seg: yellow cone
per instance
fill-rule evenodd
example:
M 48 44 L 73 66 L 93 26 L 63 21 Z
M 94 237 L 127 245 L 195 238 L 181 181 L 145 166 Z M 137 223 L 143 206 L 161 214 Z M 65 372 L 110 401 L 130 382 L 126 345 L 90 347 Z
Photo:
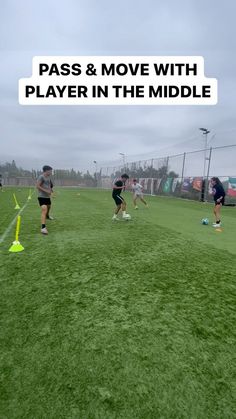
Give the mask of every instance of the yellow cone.
M 31 200 L 32 198 L 32 193 L 31 188 L 29 191 L 28 200 Z
M 11 252 L 20 252 L 24 250 L 24 248 L 19 241 L 19 234 L 21 221 L 21 217 L 20 214 L 17 218 L 16 231 L 15 236 L 15 240 L 12 244 L 9 250 Z
M 10 248 L 9 247 L 9 252 L 20 252 L 24 250 L 24 248 L 20 243 L 19 241 L 14 241 Z
M 16 198 L 16 196 L 14 193 L 13 196 L 15 203 L 15 210 L 21 209 L 20 208 L 20 207 Z

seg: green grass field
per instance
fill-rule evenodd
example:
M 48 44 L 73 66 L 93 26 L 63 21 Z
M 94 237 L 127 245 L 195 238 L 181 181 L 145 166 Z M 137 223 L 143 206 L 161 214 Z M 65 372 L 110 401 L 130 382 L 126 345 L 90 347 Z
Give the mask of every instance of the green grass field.
M 132 207 L 130 193 L 125 193 L 132 218 L 130 222 L 112 222 L 113 204 L 110 191 L 66 189 L 59 189 L 53 203 L 54 221 L 48 222 L 49 236 L 40 236 L 40 213 L 35 194 L 22 213 L 20 240 L 25 249 L 22 253 L 12 254 L 8 250 L 14 238 L 13 228 L 0 244 L 0 310 L 1 314 L 0 335 L 0 419 L 61 419 L 236 419 L 236 316 L 235 312 L 236 282 L 236 208 L 223 208 L 223 228 L 219 233 L 210 226 L 202 226 L 200 222 L 204 216 L 212 220 L 212 205 L 158 197 L 148 197 L 149 209 L 140 206 L 136 212 Z M 12 196 L 13 188 L 0 193 L 0 238 L 4 233 L 16 214 Z M 14 189 L 22 206 L 27 201 L 28 189 Z

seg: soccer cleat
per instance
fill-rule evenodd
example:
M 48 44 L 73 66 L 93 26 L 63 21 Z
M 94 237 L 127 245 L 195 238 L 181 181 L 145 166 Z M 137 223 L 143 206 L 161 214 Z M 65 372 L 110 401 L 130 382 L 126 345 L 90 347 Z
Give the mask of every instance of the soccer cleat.
M 51 216 L 49 215 L 45 217 L 47 218 L 46 219 L 50 220 L 54 220 L 55 219 Z
M 45 227 L 41 229 L 41 233 L 44 235 L 48 235 L 48 231 L 46 227 Z
M 114 220 L 118 221 L 119 220 L 117 216 L 118 215 L 113 215 L 112 220 Z
M 213 227 L 216 228 L 220 228 L 221 227 L 221 223 L 213 223 Z
M 138 209 L 138 206 L 135 206 L 135 209 Z
M 123 220 L 131 220 L 131 218 L 130 214 L 124 214 L 122 217 Z

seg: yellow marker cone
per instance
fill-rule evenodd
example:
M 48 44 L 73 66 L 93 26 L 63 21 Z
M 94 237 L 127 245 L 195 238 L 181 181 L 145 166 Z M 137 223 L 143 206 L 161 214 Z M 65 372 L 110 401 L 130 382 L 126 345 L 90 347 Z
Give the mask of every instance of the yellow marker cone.
M 16 198 L 16 196 L 14 193 L 13 196 L 15 203 L 15 210 L 21 209 L 20 208 L 20 207 Z
M 32 193 L 31 188 L 29 191 L 28 200 L 31 200 L 32 198 Z
M 20 252 L 24 250 L 24 248 L 19 241 L 19 235 L 21 220 L 21 216 L 18 216 L 17 219 L 16 229 L 15 240 L 12 244 L 10 248 L 9 247 L 9 252 Z

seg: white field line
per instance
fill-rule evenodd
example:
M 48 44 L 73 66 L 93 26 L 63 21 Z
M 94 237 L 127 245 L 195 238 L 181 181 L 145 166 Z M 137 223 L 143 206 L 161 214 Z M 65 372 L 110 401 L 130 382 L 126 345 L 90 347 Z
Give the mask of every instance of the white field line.
M 0 238 L 0 244 L 3 243 L 3 242 L 7 236 L 10 232 L 16 222 L 18 216 L 23 212 L 27 205 L 29 201 L 27 199 L 27 201 L 17 214 L 8 226 L 5 231 Z

